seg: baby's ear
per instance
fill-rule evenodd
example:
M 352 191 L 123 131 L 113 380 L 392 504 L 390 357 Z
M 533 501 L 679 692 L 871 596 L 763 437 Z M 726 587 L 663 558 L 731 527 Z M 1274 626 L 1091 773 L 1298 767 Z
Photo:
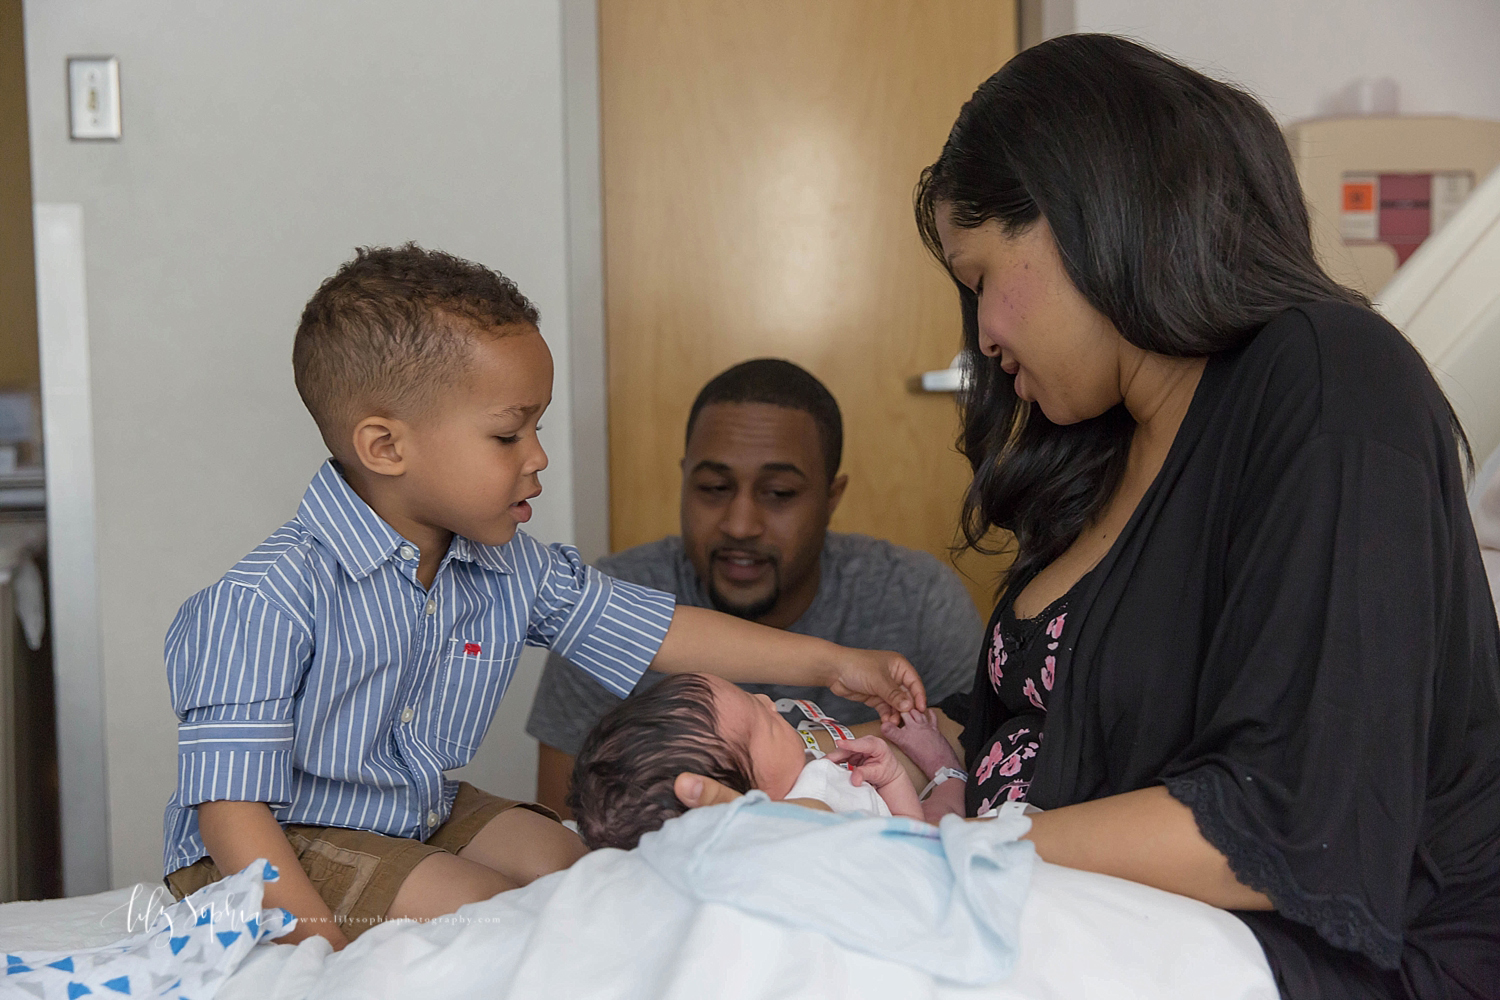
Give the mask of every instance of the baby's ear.
M 382 416 L 369 416 L 358 422 L 353 429 L 351 439 L 355 457 L 359 464 L 372 473 L 384 476 L 399 476 L 405 472 L 405 450 L 408 444 L 409 429 L 406 423 L 398 419 Z

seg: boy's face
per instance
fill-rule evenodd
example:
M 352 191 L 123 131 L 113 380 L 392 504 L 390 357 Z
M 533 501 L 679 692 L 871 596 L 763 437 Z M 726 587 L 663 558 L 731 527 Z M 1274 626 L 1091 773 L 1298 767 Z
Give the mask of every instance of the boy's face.
M 444 392 L 428 414 L 409 425 L 405 472 L 399 485 L 410 517 L 422 524 L 452 532 L 486 545 L 504 545 L 531 516 L 529 500 L 542 492 L 538 475 L 549 463 L 537 436 L 539 419 L 551 401 L 553 366 L 549 348 L 535 328 L 527 326 L 523 332 L 499 336 L 481 334 L 474 337 L 470 372 Z
M 773 701 L 763 694 L 750 694 L 731 682 L 712 675 L 704 675 L 714 691 L 714 706 L 721 737 L 744 749 L 750 761 L 756 787 L 764 791 L 774 800 L 782 800 L 793 786 L 806 763 L 805 744 L 793 727 L 775 710 Z

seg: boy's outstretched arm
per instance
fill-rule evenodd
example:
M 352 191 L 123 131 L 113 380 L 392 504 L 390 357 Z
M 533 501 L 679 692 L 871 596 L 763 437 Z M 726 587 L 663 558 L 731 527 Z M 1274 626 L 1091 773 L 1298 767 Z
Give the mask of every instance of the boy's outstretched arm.
M 331 910 L 318 894 L 281 827 L 266 803 L 238 801 L 208 801 L 197 806 L 200 836 L 222 875 L 237 873 L 258 859 L 264 858 L 276 867 L 281 877 L 265 886 L 263 906 L 284 908 L 298 917 L 298 924 L 291 933 L 277 939 L 277 943 L 294 944 L 314 935 L 325 937 L 337 952 L 349 942 L 335 921 Z
M 850 649 L 825 640 L 773 628 L 711 610 L 678 605 L 664 641 L 650 666 L 663 673 L 705 672 L 733 681 L 828 687 L 836 695 L 873 706 L 885 720 L 895 720 L 904 711 L 925 711 L 926 705 L 925 687 L 913 666 L 899 653 Z

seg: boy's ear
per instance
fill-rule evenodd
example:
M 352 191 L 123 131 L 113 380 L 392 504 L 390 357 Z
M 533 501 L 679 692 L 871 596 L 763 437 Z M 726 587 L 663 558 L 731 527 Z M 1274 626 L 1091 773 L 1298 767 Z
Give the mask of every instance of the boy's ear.
M 385 476 L 399 476 L 405 472 L 405 449 L 408 443 L 408 428 L 404 421 L 384 416 L 372 416 L 362 419 L 353 429 L 352 442 L 356 458 L 364 468 L 375 474 Z

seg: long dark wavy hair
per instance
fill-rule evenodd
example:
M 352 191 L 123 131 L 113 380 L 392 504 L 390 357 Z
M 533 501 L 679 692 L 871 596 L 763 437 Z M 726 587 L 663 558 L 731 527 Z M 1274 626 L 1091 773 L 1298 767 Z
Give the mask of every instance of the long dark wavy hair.
M 976 227 L 991 219 L 1012 235 L 1045 218 L 1067 274 L 1082 295 L 1133 345 L 1163 355 L 1199 358 L 1240 347 L 1277 314 L 1298 303 L 1337 300 L 1368 306 L 1366 298 L 1330 279 L 1315 258 L 1303 194 L 1285 141 L 1273 118 L 1255 98 L 1121 37 L 1074 33 L 1023 51 L 985 82 L 963 107 L 936 162 L 923 171 L 914 197 L 917 222 L 927 248 L 943 261 L 936 221 L 941 207 L 955 226 Z M 1098 514 L 1122 478 L 1135 424 L 1121 404 L 1097 417 L 1066 426 L 1054 424 L 1014 392 L 1014 379 L 978 350 L 977 295 L 955 279 L 962 304 L 963 347 L 973 380 L 960 397 L 962 428 L 957 444 L 975 473 L 963 505 L 961 528 L 965 546 L 993 553 L 985 538 L 994 527 L 1013 532 L 1018 550 L 1009 579 L 1019 579 L 1057 558 Z

